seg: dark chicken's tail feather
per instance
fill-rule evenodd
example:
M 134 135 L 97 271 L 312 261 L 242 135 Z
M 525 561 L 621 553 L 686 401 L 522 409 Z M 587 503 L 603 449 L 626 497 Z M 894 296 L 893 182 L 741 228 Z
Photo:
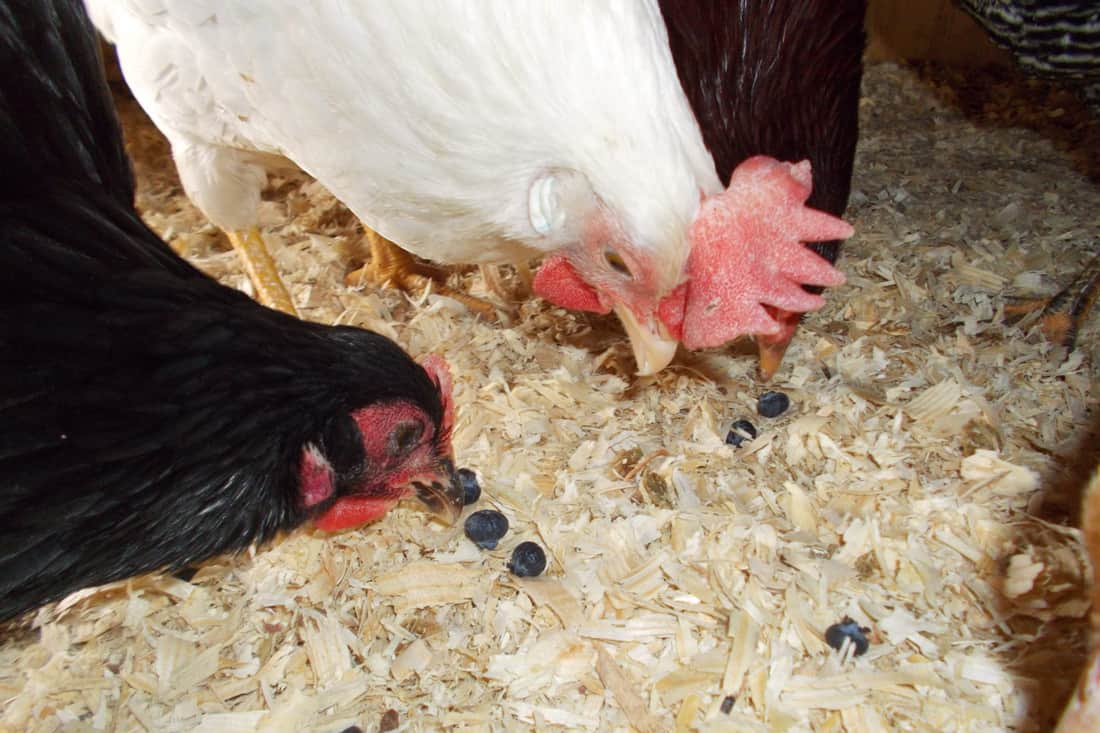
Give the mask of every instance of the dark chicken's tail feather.
M 98 37 L 81 0 L 0 0 L 0 306 L 32 300 L 41 303 L 44 289 L 51 288 L 69 302 L 80 302 L 80 283 L 94 282 L 103 273 L 133 273 L 136 278 L 188 279 L 183 292 L 197 280 L 229 293 L 182 259 L 143 222 L 134 207 L 135 184 L 111 90 L 104 75 Z M 174 297 L 159 289 L 155 297 L 159 304 Z M 210 292 L 189 295 L 196 300 L 210 298 Z M 226 295 L 234 303 L 244 299 Z
M 0 167 L 5 173 L 0 179 L 0 192 L 7 196 L 51 177 L 98 184 L 125 207 L 133 202 L 134 183 L 108 85 L 102 71 L 98 40 L 82 2 L 71 0 L 8 0 L 0 5 L 0 66 L 7 80 L 0 87 Z
M 80 285 L 65 279 L 71 272 L 86 280 L 92 263 L 114 271 L 154 268 L 188 278 L 203 277 L 144 225 L 133 206 L 135 184 L 109 86 L 103 72 L 98 40 L 81 0 L 5 0 L 0 7 L 0 206 L 0 303 L 21 286 L 43 286 L 46 282 L 26 283 L 25 272 L 53 273 L 52 284 L 60 288 Z

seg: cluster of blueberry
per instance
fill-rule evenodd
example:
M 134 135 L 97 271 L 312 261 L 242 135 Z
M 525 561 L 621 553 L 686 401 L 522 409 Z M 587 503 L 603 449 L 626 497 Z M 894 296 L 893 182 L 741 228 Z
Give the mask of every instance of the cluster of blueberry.
M 466 519 L 464 526 L 465 533 L 469 539 L 483 549 L 491 550 L 496 548 L 499 542 L 509 530 L 509 521 L 501 512 L 491 509 L 475 511 Z M 515 546 L 507 568 L 515 575 L 521 577 L 531 577 L 540 575 L 546 568 L 547 560 L 544 550 L 536 542 L 526 541 Z M 472 470 L 463 468 L 458 471 L 465 493 L 464 500 L 467 506 L 478 501 L 481 495 L 481 489 L 476 475 Z
M 491 550 L 497 548 L 499 541 L 508 533 L 509 523 L 505 515 L 495 509 L 485 509 L 471 513 L 465 521 L 464 529 L 467 537 L 482 549 Z M 515 546 L 507 568 L 514 574 L 521 577 L 539 576 L 546 569 L 547 559 L 544 551 L 536 542 L 526 541 Z M 869 643 L 865 635 L 869 630 L 860 626 L 850 618 L 846 617 L 841 622 L 830 627 L 825 634 L 826 641 L 832 647 L 839 650 L 847 643 L 853 646 L 853 652 L 857 656 L 867 651 Z M 766 418 L 778 417 L 790 408 L 790 399 L 786 394 L 776 391 L 767 391 L 758 398 L 757 413 Z M 758 434 L 754 425 L 744 418 L 733 422 L 725 443 L 737 447 L 747 440 L 754 439 Z M 481 488 L 474 470 L 463 468 L 458 471 L 464 490 L 464 501 L 467 506 L 477 502 L 481 495 Z M 723 713 L 733 708 L 734 698 L 730 697 L 723 701 Z

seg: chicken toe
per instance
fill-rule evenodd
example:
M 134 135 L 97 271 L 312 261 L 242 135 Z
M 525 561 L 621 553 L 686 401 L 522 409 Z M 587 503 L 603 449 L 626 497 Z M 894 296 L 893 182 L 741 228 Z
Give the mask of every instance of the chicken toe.
M 517 303 L 530 298 L 532 293 L 533 273 L 528 265 L 522 263 L 513 265 L 515 272 L 515 277 L 512 285 L 507 284 L 503 266 L 494 264 L 482 265 L 479 268 L 487 289 L 501 300 L 508 303 Z
M 369 281 L 384 287 L 393 287 L 406 292 L 418 291 L 430 286 L 438 293 L 459 301 L 474 312 L 487 317 L 495 317 L 496 307 L 488 301 L 454 290 L 441 282 L 445 273 L 440 269 L 418 261 L 408 252 L 369 228 L 365 228 L 371 255 L 370 261 L 347 275 L 346 282 L 349 286 L 357 286 Z
M 778 370 L 802 318 L 803 314 L 785 311 L 781 309 L 766 307 L 767 312 L 780 324 L 780 331 L 775 334 L 759 334 L 754 337 L 758 348 L 758 365 L 757 376 L 761 381 L 766 382 L 770 380 Z
M 1049 340 L 1069 349 L 1074 348 L 1078 333 L 1100 292 L 1100 254 L 1097 254 L 1089 263 L 1068 285 L 1052 297 L 1020 300 L 1005 306 L 1005 316 L 1010 321 L 1019 320 L 1030 314 L 1038 312 L 1040 328 Z
M 230 241 L 242 259 L 245 268 L 255 288 L 258 300 L 265 305 L 297 317 L 299 314 L 291 297 L 279 274 L 278 269 L 259 231 L 255 226 L 247 230 L 226 232 Z

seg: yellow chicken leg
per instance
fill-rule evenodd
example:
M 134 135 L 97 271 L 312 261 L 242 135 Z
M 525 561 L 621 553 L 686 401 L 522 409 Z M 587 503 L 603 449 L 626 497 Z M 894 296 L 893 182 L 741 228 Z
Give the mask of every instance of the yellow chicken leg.
M 232 231 L 226 232 L 229 239 L 241 258 L 245 268 L 255 288 L 258 300 L 265 305 L 297 317 L 299 314 L 291 297 L 280 276 L 276 265 L 257 227 L 244 231 Z
M 364 228 L 370 249 L 371 260 L 361 268 L 348 274 L 346 281 L 348 285 L 355 286 L 368 281 L 384 287 L 393 287 L 406 292 L 420 291 L 429 285 L 438 293 L 459 301 L 475 312 L 488 317 L 496 316 L 496 308 L 489 302 L 457 291 L 439 282 L 443 275 L 441 270 L 419 262 L 410 254 L 397 245 L 368 228 Z
M 517 286 L 511 289 L 505 284 L 501 265 L 492 264 L 479 266 L 480 271 L 487 288 L 500 299 L 507 302 L 518 302 L 530 297 L 533 285 L 533 274 L 529 266 L 525 262 L 513 265 L 516 276 Z
M 1024 300 L 1005 306 L 1006 319 L 1015 320 L 1040 310 L 1040 328 L 1048 339 L 1069 349 L 1073 349 L 1080 328 L 1100 293 L 1100 255 L 1096 255 L 1072 282 L 1055 295 L 1049 298 Z

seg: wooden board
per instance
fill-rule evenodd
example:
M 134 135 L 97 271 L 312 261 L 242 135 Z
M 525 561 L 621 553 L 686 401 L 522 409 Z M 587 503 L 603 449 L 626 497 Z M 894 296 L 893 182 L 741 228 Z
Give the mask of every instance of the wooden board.
M 867 16 L 870 41 L 867 55 L 870 60 L 913 60 L 934 61 L 961 66 L 1006 65 L 1012 63 L 1009 55 L 990 42 L 982 29 L 950 0 L 871 0 Z

